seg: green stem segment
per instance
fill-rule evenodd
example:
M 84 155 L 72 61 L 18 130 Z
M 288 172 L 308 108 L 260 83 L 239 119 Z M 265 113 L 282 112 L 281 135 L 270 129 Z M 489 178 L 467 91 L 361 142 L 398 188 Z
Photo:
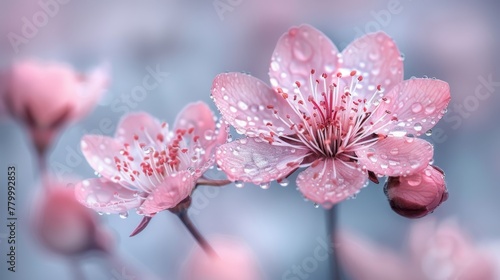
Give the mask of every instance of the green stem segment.
M 326 224 L 327 236 L 330 236 L 330 240 L 331 244 L 335 244 L 336 240 L 337 213 L 337 207 L 339 206 L 335 206 L 328 210 L 327 209 L 325 214 L 326 220 Z M 340 267 L 338 261 L 337 250 L 335 246 L 332 246 L 333 250 L 330 256 L 330 265 L 331 269 L 330 271 L 331 279 L 340 279 Z

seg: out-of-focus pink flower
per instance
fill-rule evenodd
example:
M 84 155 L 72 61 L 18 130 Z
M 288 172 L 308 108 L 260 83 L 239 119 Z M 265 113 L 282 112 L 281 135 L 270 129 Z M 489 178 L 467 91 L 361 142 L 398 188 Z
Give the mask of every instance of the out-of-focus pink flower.
M 52 62 L 42 62 L 31 60 L 25 60 L 13 64 L 7 76 L 8 83 L 3 95 L 3 99 L 11 116 L 25 123 L 29 130 L 37 150 L 43 154 L 59 130 L 69 122 L 78 120 L 86 115 L 94 106 L 108 85 L 108 65 L 103 65 L 85 74 L 79 73 L 72 69 L 69 65 Z
M 496 279 L 494 261 L 488 253 L 477 248 L 455 224 L 443 223 L 437 226 L 433 220 L 429 221 L 421 221 L 413 225 L 410 232 L 408 245 L 410 252 L 405 255 L 401 255 L 389 249 L 372 243 L 351 232 L 344 231 L 339 234 L 337 240 L 340 260 L 345 271 L 355 279 L 392 280 L 404 279 L 413 280 L 430 279 L 428 280 L 455 279 L 472 280 L 477 279 L 488 280 Z
M 111 242 L 109 235 L 99 228 L 96 214 L 82 205 L 75 199 L 74 190 L 59 182 L 46 182 L 46 184 L 50 184 L 43 195 L 33 213 L 33 219 L 35 224 L 36 234 L 42 244 L 50 250 L 56 253 L 68 256 L 74 256 L 94 250 L 109 251 Z
M 114 138 L 98 135 L 85 135 L 81 142 L 82 152 L 93 169 L 100 174 L 102 178 L 87 179 L 78 184 L 75 190 L 77 198 L 81 203 L 99 212 L 116 213 L 126 216 L 128 210 L 137 208 L 137 213 L 146 216 L 145 223 L 158 212 L 176 207 L 185 200 L 189 198 L 195 186 L 206 181 L 201 175 L 214 163 L 214 151 L 217 146 L 226 142 L 227 134 L 226 127 L 218 129 L 214 120 L 214 115 L 205 103 L 200 102 L 190 104 L 183 109 L 177 117 L 173 130 L 169 130 L 168 124 L 160 122 L 146 113 L 131 113 L 124 117 L 118 127 Z M 141 224 L 140 229 L 144 228 L 146 224 Z
M 229 179 L 250 182 L 267 187 L 272 180 L 282 181 L 299 167 L 307 167 L 297 178 L 298 186 L 305 197 L 328 208 L 356 193 L 367 183 L 367 173 L 396 177 L 418 173 L 426 168 L 433 156 L 433 146 L 428 142 L 412 136 L 422 134 L 434 126 L 442 116 L 450 98 L 449 85 L 443 81 L 432 79 L 412 79 L 403 81 L 403 63 L 399 50 L 391 38 L 381 32 L 366 35 L 352 43 L 342 52 L 321 32 L 308 25 L 290 28 L 280 39 L 273 54 L 270 69 L 271 87 L 254 77 L 239 73 L 220 74 L 213 80 L 212 97 L 225 119 L 240 132 L 249 137 L 221 146 L 217 153 L 217 163 L 228 175 Z
M 443 172 L 430 164 L 426 169 L 405 177 L 389 177 L 384 189 L 385 193 L 389 200 L 392 209 L 400 215 L 411 218 L 418 218 L 426 215 L 438 207 L 441 203 L 447 199 L 448 194 Z
M 184 266 L 183 273 L 181 279 L 186 280 L 258 280 L 263 278 L 258 266 L 257 259 L 249 248 L 240 242 L 227 238 L 219 238 L 213 240 L 212 244 L 218 256 L 212 256 L 206 253 L 198 246 L 194 248 Z

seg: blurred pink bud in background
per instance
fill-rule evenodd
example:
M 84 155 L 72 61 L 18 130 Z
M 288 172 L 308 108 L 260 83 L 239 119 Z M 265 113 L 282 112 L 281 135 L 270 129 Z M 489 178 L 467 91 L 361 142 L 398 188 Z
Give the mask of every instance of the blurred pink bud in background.
M 37 203 L 32 215 L 36 234 L 40 241 L 45 247 L 53 252 L 66 256 L 71 256 L 80 255 L 92 251 L 97 250 L 105 252 L 109 252 L 112 241 L 111 237 L 99 227 L 98 220 L 94 212 L 81 205 L 75 198 L 73 189 L 60 182 L 50 181 L 43 183 L 49 185 L 44 188 L 44 193 Z
M 227 237 L 211 238 L 213 247 L 218 256 L 211 256 L 207 254 L 199 246 L 195 246 L 188 258 L 183 269 L 181 279 L 184 280 L 258 280 L 263 279 L 256 258 L 251 249 L 241 242 Z
M 53 62 L 44 62 L 33 60 L 23 60 L 13 64 L 5 77 L 6 87 L 2 95 L 2 101 L 6 103 L 6 108 L 12 117 L 22 122 L 28 127 L 30 134 L 38 152 L 42 155 L 50 145 L 60 129 L 72 121 L 76 121 L 82 118 L 93 108 L 108 85 L 108 65 L 104 64 L 85 74 L 77 72 L 69 65 Z
M 441 170 L 429 164 L 427 168 L 415 174 L 397 177 L 389 177 L 384 189 L 386 195 L 393 210 L 397 213 L 405 217 L 412 218 L 420 218 L 434 211 L 441 203 L 447 199 L 448 195 L 444 174 Z
M 450 222 L 442 222 L 438 226 L 434 220 L 426 220 L 414 223 L 410 230 L 407 247 L 410 251 L 405 254 L 399 254 L 390 249 L 371 242 L 349 231 L 341 231 L 338 236 L 339 255 L 345 271 L 355 279 L 390 280 L 398 280 L 402 279 L 415 280 L 427 279 L 432 280 L 458 279 L 465 280 L 473 280 L 478 279 L 485 280 L 496 279 L 494 259 L 487 252 L 480 249 L 465 235 L 458 226 Z

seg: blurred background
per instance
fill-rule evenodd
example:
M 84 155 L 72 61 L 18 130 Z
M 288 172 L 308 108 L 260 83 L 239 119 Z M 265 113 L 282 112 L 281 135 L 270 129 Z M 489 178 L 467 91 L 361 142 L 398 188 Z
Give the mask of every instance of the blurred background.
M 405 78 L 428 76 L 447 81 L 451 87 L 452 100 L 446 117 L 435 127 L 433 136 L 423 136 L 435 144 L 435 163 L 445 171 L 450 198 L 427 219 L 454 219 L 476 244 L 486 244 L 500 240 L 499 204 L 500 190 L 496 177 L 500 170 L 500 127 L 497 120 L 500 116 L 500 67 L 499 2 L 494 0 L 469 1 L 461 0 L 369 0 L 340 1 L 314 0 L 232 0 L 94 1 L 58 0 L 18 1 L 0 0 L 0 69 L 6 69 L 12 61 L 23 58 L 36 58 L 67 62 L 84 71 L 104 60 L 112 63 L 111 84 L 108 92 L 90 115 L 65 130 L 50 151 L 48 167 L 55 175 L 85 178 L 96 176 L 79 151 L 79 142 L 83 134 L 99 131 L 100 121 L 108 118 L 114 127 L 125 112 L 146 111 L 160 119 L 172 122 L 179 110 L 189 102 L 203 100 L 215 108 L 209 97 L 212 80 L 219 73 L 229 71 L 247 72 L 267 82 L 270 58 L 278 38 L 292 26 L 307 23 L 321 30 L 341 49 L 354 39 L 368 32 L 383 30 L 394 38 L 405 58 L 404 66 Z M 275 183 L 268 191 L 249 184 L 240 189 L 232 185 L 216 190 L 201 187 L 194 195 L 194 205 L 190 214 L 194 222 L 207 237 L 222 235 L 235 237 L 246 243 L 256 256 L 264 279 L 287 279 L 286 272 L 312 255 L 321 240 L 328 240 L 324 224 L 325 211 L 304 200 L 293 183 L 284 188 Z M 65 259 L 47 252 L 35 241 L 30 229 L 30 212 L 40 190 L 36 158 L 26 131 L 16 122 L 3 120 L 0 125 L 0 253 L 0 279 L 71 279 L 72 275 Z M 132 213 L 126 220 L 114 215 L 98 216 L 113 236 L 116 248 L 123 258 L 165 279 L 177 279 L 189 253 L 197 244 L 174 215 L 165 212 L 157 215 L 144 232 L 133 238 L 128 237 L 142 218 Z M 403 253 L 410 226 L 415 221 L 400 217 L 391 210 L 384 194 L 382 185 L 369 184 L 356 198 L 345 201 L 338 208 L 338 227 L 352 230 L 380 245 Z M 7 250 L 5 172 L 10 164 L 18 169 L 17 206 L 19 216 L 17 232 L 17 273 L 8 272 L 5 260 Z M 90 279 L 128 279 L 119 271 L 109 268 L 96 256 L 84 260 L 84 271 Z M 133 87 L 140 86 L 149 69 L 158 69 L 169 74 L 144 96 L 131 96 Z M 45 22 L 39 22 L 28 36 L 22 34 L 27 21 L 34 22 L 48 2 L 56 3 Z M 317 267 L 301 279 L 328 279 L 329 261 L 317 261 Z M 480 100 L 474 93 L 481 84 L 490 95 Z M 12 33 L 22 36 L 22 41 L 12 41 Z

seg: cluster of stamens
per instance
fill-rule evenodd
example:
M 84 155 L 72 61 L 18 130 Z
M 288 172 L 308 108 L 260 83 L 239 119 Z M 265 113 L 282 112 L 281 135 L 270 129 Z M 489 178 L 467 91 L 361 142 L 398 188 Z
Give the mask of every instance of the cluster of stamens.
M 359 98 L 356 92 L 359 83 L 363 81 L 363 76 L 357 75 L 357 71 L 351 71 L 349 77 L 351 81 L 347 86 L 341 88 L 342 76 L 340 72 L 331 78 L 337 82 L 328 83 L 328 75 L 324 73 L 316 80 L 315 75 L 315 70 L 311 70 L 310 75 L 309 88 L 304 89 L 300 82 L 295 82 L 293 94 L 278 87 L 277 91 L 287 102 L 296 114 L 300 117 L 300 121 L 288 114 L 284 115 L 280 114 L 279 109 L 272 105 L 267 105 L 268 109 L 273 111 L 274 115 L 279 121 L 278 123 L 269 122 L 265 125 L 269 128 L 269 134 L 261 133 L 260 137 L 273 145 L 288 146 L 296 146 L 305 145 L 316 154 L 325 157 L 334 157 L 341 153 L 347 157 L 351 157 L 351 152 L 363 146 L 374 144 L 380 137 L 378 133 L 385 127 L 398 119 L 387 110 L 376 119 L 372 117 L 380 107 L 381 102 L 388 102 L 387 98 L 382 96 L 382 89 L 379 84 L 370 99 L 364 98 Z M 293 135 L 283 135 L 277 128 L 284 125 L 296 133 Z
M 187 166 L 182 165 L 189 161 L 194 161 L 200 156 L 199 141 L 199 136 L 193 134 L 195 128 L 185 129 L 178 129 L 174 132 L 169 134 L 166 130 L 166 122 L 162 126 L 162 132 L 158 133 L 154 139 L 145 131 L 144 135 L 148 139 L 142 139 L 135 133 L 132 148 L 129 143 L 124 143 L 119 156 L 114 156 L 114 161 L 116 168 L 120 174 L 114 177 L 115 182 L 119 182 L 123 179 L 130 182 L 140 190 L 148 192 L 151 192 L 154 187 L 162 182 L 165 176 L 172 174 Z

